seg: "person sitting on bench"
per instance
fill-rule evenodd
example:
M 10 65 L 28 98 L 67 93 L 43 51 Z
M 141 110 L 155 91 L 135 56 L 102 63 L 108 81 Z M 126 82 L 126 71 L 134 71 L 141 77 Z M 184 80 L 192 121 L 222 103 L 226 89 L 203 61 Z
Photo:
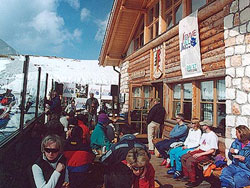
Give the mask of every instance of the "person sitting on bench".
M 222 173 L 220 177 L 221 185 L 222 187 L 237 188 L 243 187 L 250 186 L 250 131 L 248 127 L 244 125 L 239 125 L 236 129 L 236 134 L 237 138 L 235 140 L 232 144 L 228 153 L 229 158 L 232 160 L 232 164 L 222 170 Z

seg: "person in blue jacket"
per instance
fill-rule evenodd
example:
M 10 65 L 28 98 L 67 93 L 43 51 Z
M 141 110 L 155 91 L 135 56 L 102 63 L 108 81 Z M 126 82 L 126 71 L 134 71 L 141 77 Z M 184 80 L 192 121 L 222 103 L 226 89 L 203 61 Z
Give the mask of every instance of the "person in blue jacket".
M 172 143 L 181 141 L 184 142 L 186 138 L 188 133 L 188 129 L 184 122 L 184 115 L 180 113 L 176 115 L 176 119 L 177 123 L 175 126 L 171 131 L 169 135 L 170 137 L 170 139 L 166 139 L 155 144 L 155 146 L 159 152 L 162 156 L 163 158 L 163 162 L 162 160 L 161 166 L 167 165 L 166 166 L 166 167 L 170 167 L 170 164 L 168 163 L 167 162 L 168 155 L 167 152 L 170 148 L 170 146 Z
M 103 113 L 101 113 L 98 117 L 98 122 L 91 136 L 90 141 L 91 139 L 91 143 L 90 145 L 93 150 L 99 150 L 103 149 L 104 145 L 106 148 L 106 150 L 109 150 L 111 145 L 111 143 L 108 138 L 106 134 L 106 127 L 109 123 L 110 120 L 109 119 L 107 115 Z
M 228 156 L 232 161 L 232 164 L 222 170 L 222 173 L 220 177 L 221 185 L 222 187 L 233 188 L 238 188 L 245 187 L 250 185 L 250 131 L 248 127 L 244 125 L 239 125 L 241 126 L 236 127 L 236 134 L 237 138 L 236 139 L 232 144 L 229 151 Z

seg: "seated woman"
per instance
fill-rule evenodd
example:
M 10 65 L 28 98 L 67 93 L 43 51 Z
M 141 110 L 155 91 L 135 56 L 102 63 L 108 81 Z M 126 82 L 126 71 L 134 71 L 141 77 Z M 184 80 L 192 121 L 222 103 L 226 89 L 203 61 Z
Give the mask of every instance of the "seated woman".
M 189 130 L 188 136 L 187 137 L 184 143 L 184 146 L 177 147 L 170 150 L 170 155 L 171 169 L 170 169 L 166 172 L 169 174 L 174 174 L 173 178 L 176 179 L 181 177 L 182 175 L 182 170 L 181 157 L 189 151 L 191 151 L 195 149 L 195 148 L 199 146 L 199 142 L 201 137 L 201 130 L 199 129 L 200 125 L 199 126 L 199 121 L 197 118 L 193 118 L 191 123 L 191 127 Z
M 134 148 L 130 150 L 129 151 L 127 155 L 125 161 L 121 161 L 125 164 L 131 169 L 133 173 L 132 186 L 134 188 L 152 188 L 156 187 L 154 185 L 155 171 L 151 163 L 149 162 L 150 158 L 149 159 L 150 154 L 148 152 L 141 148 Z
M 66 140 L 66 142 L 64 150 L 64 156 L 66 157 L 67 161 L 67 168 L 69 172 L 70 187 L 72 188 L 76 188 L 80 187 L 84 184 L 87 188 L 91 182 L 88 182 L 88 172 L 92 162 L 93 162 L 95 156 L 92 152 L 91 147 L 87 144 L 83 144 L 82 140 L 83 138 L 82 137 L 83 133 L 82 128 L 76 125 L 76 126 L 71 129 L 71 133 L 70 137 Z
M 32 170 L 33 176 L 36 187 L 52 188 L 63 187 L 69 187 L 68 178 L 68 172 L 66 168 L 65 167 L 66 163 L 66 159 L 64 158 L 62 154 L 63 150 L 62 142 L 60 137 L 56 135 L 48 135 L 42 140 L 41 147 L 42 154 L 34 164 L 33 163 Z
M 221 185 L 223 187 L 234 188 L 238 188 L 248 186 L 250 185 L 250 131 L 248 127 L 244 125 L 239 125 L 241 126 L 236 127 L 236 135 L 237 137 L 231 146 L 228 155 L 231 160 L 232 160 L 232 164 L 222 170 L 222 173 L 220 177 Z

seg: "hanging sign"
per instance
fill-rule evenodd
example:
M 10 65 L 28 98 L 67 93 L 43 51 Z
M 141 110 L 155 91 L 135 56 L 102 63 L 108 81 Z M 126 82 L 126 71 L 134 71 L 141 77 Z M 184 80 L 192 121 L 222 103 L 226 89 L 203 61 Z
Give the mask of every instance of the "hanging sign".
M 153 49 L 153 74 L 154 78 L 158 79 L 162 76 L 163 72 L 163 61 L 164 63 L 163 55 L 163 45 L 159 46 Z
M 197 16 L 198 10 L 180 21 L 179 26 L 179 35 L 180 55 L 181 66 L 182 76 L 183 78 L 187 78 L 192 77 L 199 76 L 203 75 L 201 67 L 200 45 L 199 36 L 198 24 L 198 20 Z
M 75 83 L 63 83 L 63 96 L 66 97 L 76 97 L 75 90 Z

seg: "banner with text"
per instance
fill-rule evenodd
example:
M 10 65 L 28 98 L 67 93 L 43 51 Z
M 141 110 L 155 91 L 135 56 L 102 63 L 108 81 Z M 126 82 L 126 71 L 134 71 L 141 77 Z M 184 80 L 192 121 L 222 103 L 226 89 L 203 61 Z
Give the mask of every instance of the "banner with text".
M 198 11 L 196 11 L 180 21 L 179 26 L 179 35 L 180 55 L 181 66 L 182 76 L 183 78 L 187 78 L 192 77 L 199 76 L 203 75 L 201 67 L 200 43 L 199 39 L 198 20 L 197 15 Z

